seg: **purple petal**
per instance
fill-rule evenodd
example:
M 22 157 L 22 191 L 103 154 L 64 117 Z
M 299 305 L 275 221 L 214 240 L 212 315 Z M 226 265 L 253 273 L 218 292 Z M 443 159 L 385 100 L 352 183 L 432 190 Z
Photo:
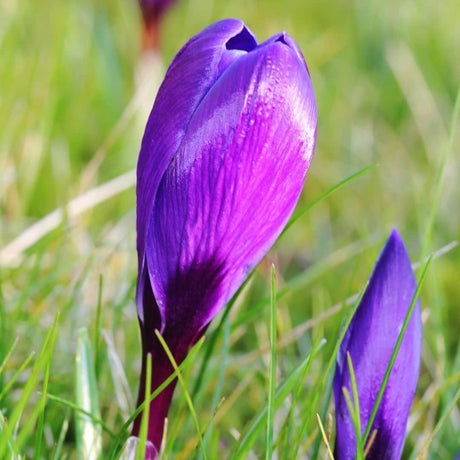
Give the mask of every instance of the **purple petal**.
M 259 46 L 263 46 L 274 42 L 278 42 L 283 43 L 289 47 L 296 55 L 299 61 L 303 63 L 309 74 L 307 65 L 304 57 L 300 49 L 297 44 L 286 32 L 283 32 L 270 38 Z
M 236 291 L 251 270 L 267 252 L 284 227 L 298 200 L 312 156 L 315 142 L 317 113 L 310 79 L 304 62 L 299 60 L 296 51 L 280 40 L 261 46 L 231 63 L 202 101 L 193 115 L 179 150 L 165 172 L 157 193 L 147 232 L 146 251 L 151 284 L 162 316 L 164 335 L 179 338 L 183 341 L 193 340 Z
M 137 173 L 137 244 L 139 263 L 139 272 L 137 292 L 138 315 L 143 321 L 143 298 L 144 284 L 148 277 L 145 261 L 145 248 L 146 228 L 150 219 L 159 184 L 167 168 L 180 146 L 193 114 L 202 100 L 227 66 L 241 55 L 258 45 L 254 37 L 241 21 L 233 20 L 225 20 L 212 25 L 190 40 L 177 55 L 171 64 L 160 88 L 147 124 L 139 157 Z M 227 49 L 227 43 L 233 44 Z
M 380 256 L 360 304 L 352 320 L 339 351 L 334 382 L 334 395 L 336 407 L 336 459 L 354 459 L 356 455 L 356 441 L 352 422 L 342 390 L 345 386 L 351 395 L 351 385 L 346 356 L 347 351 L 350 353 L 357 382 L 362 432 L 364 432 L 376 399 L 393 350 L 416 289 L 416 282 L 405 246 L 397 232 L 394 229 Z M 416 389 L 420 365 L 422 330 L 420 305 L 418 299 L 405 334 L 371 431 L 378 430 L 367 459 L 399 459 L 403 448 L 407 421 Z

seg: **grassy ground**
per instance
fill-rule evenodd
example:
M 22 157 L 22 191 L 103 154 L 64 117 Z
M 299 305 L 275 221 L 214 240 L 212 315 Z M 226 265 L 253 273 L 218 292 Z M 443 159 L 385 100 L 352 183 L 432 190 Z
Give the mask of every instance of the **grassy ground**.
M 278 356 L 277 383 L 287 382 L 275 416 L 275 436 L 279 458 L 311 457 L 318 434 L 317 412 L 323 413 L 326 368 L 346 311 L 351 307 L 342 301 L 364 287 L 377 255 L 393 226 L 401 232 L 414 262 L 450 244 L 448 251 L 433 262 L 421 295 L 424 323 L 422 369 L 409 426 L 404 458 L 450 459 L 460 447 L 460 409 L 454 398 L 460 382 L 460 286 L 459 282 L 460 250 L 451 243 L 459 239 L 459 123 L 451 125 L 460 79 L 460 5 L 457 0 L 411 2 L 270 0 L 186 0 L 173 9 L 163 24 L 163 58 L 167 64 L 188 38 L 215 20 L 227 17 L 242 18 L 261 40 L 283 29 L 297 40 L 307 59 L 316 92 L 319 121 L 316 153 L 299 206 L 305 206 L 339 181 L 368 166 L 379 165 L 319 202 L 284 235 L 257 271 L 227 318 L 216 318 L 205 342 L 184 374 L 202 427 L 207 427 L 205 443 L 208 458 L 228 458 L 247 445 L 246 459 L 265 455 L 265 424 L 255 430 L 251 439 L 248 429 L 268 403 L 270 262 L 276 264 L 278 289 L 284 291 L 277 301 Z M 80 364 L 91 355 L 95 372 L 92 411 L 106 426 L 87 422 L 97 440 L 102 435 L 104 458 L 108 458 L 134 405 L 140 365 L 140 345 L 134 300 L 136 273 L 134 194 L 131 175 L 108 189 L 115 195 L 97 206 L 87 194 L 79 203 L 86 211 L 66 210 L 62 224 L 59 215 L 33 229 L 44 233 L 37 242 L 26 231 L 40 219 L 98 184 L 102 184 L 135 168 L 141 133 L 135 93 L 135 73 L 139 60 L 139 15 L 135 0 L 0 1 L 0 245 L 1 251 L 0 302 L 0 408 L 8 423 L 1 428 L 0 457 L 14 451 L 30 458 L 76 458 L 85 438 L 77 428 L 72 404 L 82 405 L 76 390 L 76 355 Z M 171 458 L 184 459 L 200 455 L 194 425 L 180 387 L 171 411 L 166 452 Z M 22 234 L 21 245 L 7 246 Z M 318 348 L 310 362 L 304 363 L 307 355 Z M 213 352 L 207 361 L 205 352 L 214 344 Z M 81 328 L 89 328 L 87 342 Z M 96 198 L 108 191 L 97 189 Z M 221 320 L 220 334 L 213 333 Z M 207 370 L 199 375 L 203 361 Z

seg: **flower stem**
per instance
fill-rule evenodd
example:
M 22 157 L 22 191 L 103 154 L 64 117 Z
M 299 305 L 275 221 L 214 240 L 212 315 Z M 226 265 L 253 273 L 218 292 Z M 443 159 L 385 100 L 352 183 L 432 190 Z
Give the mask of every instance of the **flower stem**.
M 172 399 L 177 380 L 175 378 L 167 387 L 150 402 L 147 436 L 147 441 L 151 442 L 159 453 L 163 435 L 165 420 L 167 416 Z M 150 395 L 174 372 L 173 368 L 168 357 L 163 349 L 155 338 L 155 350 L 144 350 L 140 383 L 137 405 L 139 407 L 145 400 L 145 392 L 147 364 L 147 355 L 152 354 L 152 370 L 150 390 Z M 138 437 L 140 433 L 142 414 L 141 412 L 136 418 L 133 425 L 132 435 Z

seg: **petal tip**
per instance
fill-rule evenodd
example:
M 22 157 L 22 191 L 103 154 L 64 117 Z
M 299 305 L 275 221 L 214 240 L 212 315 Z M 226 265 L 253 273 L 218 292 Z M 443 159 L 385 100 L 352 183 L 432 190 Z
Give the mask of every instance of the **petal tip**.
M 257 41 L 254 35 L 246 25 L 242 22 L 240 22 L 241 28 L 238 32 L 228 39 L 225 46 L 227 50 L 236 50 L 249 52 L 250 51 L 257 47 Z
M 399 233 L 396 228 L 393 228 L 390 235 L 387 241 L 400 246 L 404 246 L 404 243 Z

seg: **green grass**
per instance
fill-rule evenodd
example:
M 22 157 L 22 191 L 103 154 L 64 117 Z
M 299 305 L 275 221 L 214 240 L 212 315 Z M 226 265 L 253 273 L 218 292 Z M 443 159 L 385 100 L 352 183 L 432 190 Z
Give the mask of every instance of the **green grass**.
M 181 384 L 177 386 L 168 424 L 165 457 L 173 459 L 202 458 L 262 458 L 272 449 L 281 458 L 327 458 L 325 438 L 332 444 L 329 420 L 333 407 L 330 395 L 335 353 L 353 306 L 392 227 L 401 232 L 413 261 L 425 265 L 427 255 L 459 239 L 459 66 L 458 2 L 328 1 L 319 2 L 260 0 L 181 0 L 164 19 L 162 39 L 163 60 L 167 65 L 184 42 L 211 22 L 226 17 L 241 17 L 262 41 L 282 29 L 294 37 L 305 54 L 314 85 L 319 114 L 318 139 L 315 157 L 293 222 L 233 301 L 232 306 L 213 321 L 204 341 L 180 368 Z M 83 441 L 77 425 L 84 419 L 102 446 L 102 458 L 114 457 L 129 436 L 129 420 L 133 416 L 140 369 L 140 342 L 134 297 L 137 264 L 135 246 L 135 195 L 130 174 L 114 184 L 111 180 L 135 168 L 143 128 L 136 91 L 136 74 L 140 57 L 139 15 L 136 0 L 15 2 L 0 1 L 0 458 L 77 458 Z M 411 414 L 403 458 L 451 459 L 459 448 L 460 324 L 460 250 L 453 246 L 448 252 L 433 260 L 421 291 L 424 331 L 421 375 Z M 84 193 L 108 182 L 63 212 L 40 220 Z M 88 394 L 76 392 L 77 374 L 88 379 Z M 271 264 L 277 269 L 276 293 L 272 293 Z M 83 353 L 85 366 L 78 368 L 75 359 Z M 84 326 L 89 332 L 85 339 L 78 333 Z M 21 236 L 20 244 L 9 246 Z

